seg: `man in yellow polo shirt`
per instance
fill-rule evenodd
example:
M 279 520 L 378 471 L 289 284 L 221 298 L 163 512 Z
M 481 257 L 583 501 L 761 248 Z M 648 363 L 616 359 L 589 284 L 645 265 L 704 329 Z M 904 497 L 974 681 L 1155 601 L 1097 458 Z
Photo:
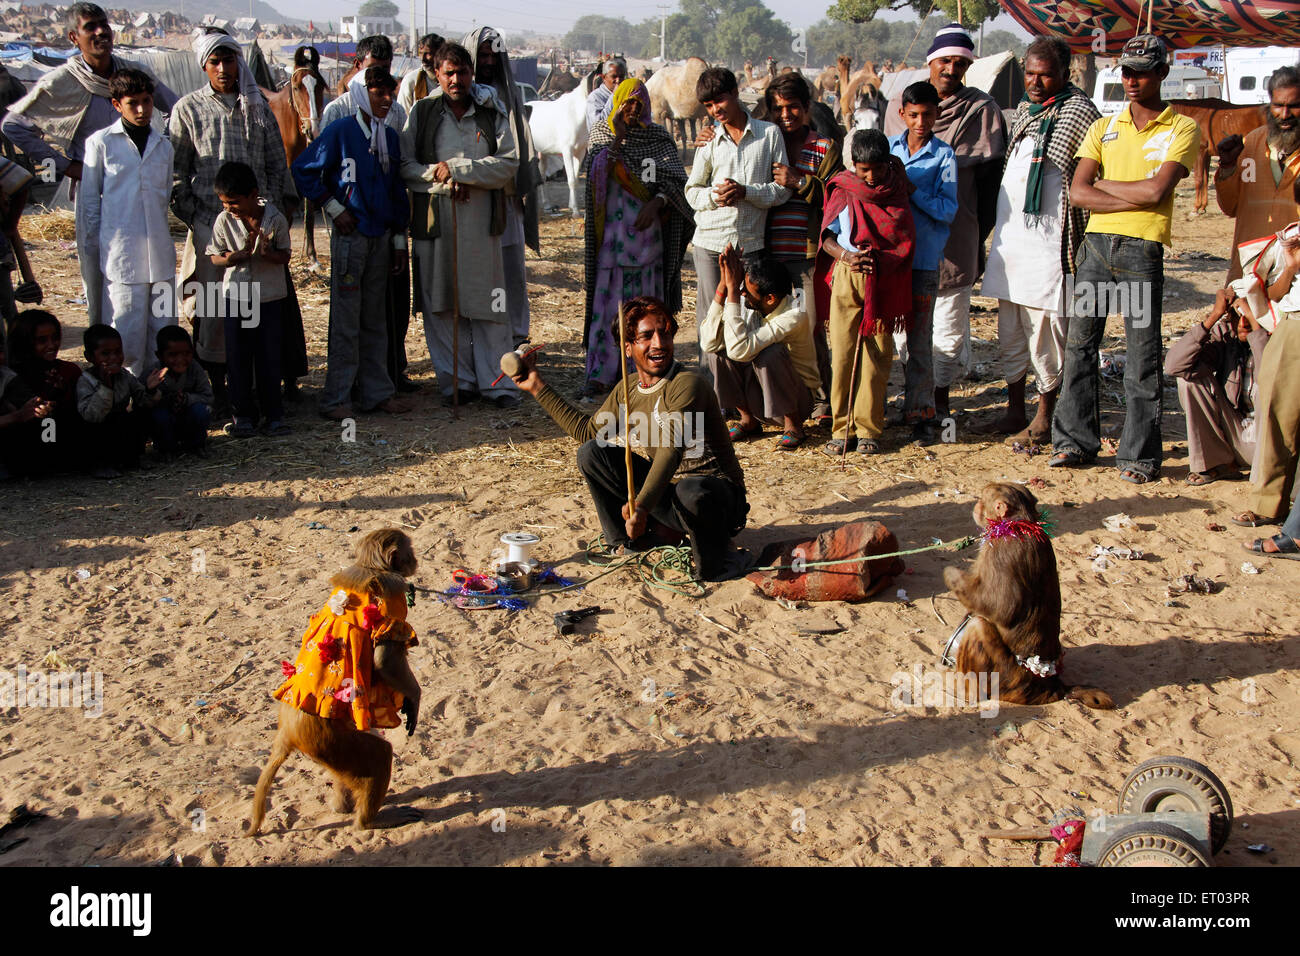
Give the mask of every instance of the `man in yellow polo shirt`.
M 1170 244 L 1175 185 L 1193 168 L 1201 139 L 1195 121 L 1175 113 L 1160 97 L 1161 83 L 1169 72 L 1167 47 L 1159 37 L 1146 33 L 1126 42 L 1119 62 L 1128 105 L 1118 114 L 1095 121 L 1081 145 L 1070 195 L 1071 204 L 1091 212 L 1072 281 L 1067 281 L 1067 307 L 1070 317 L 1060 398 L 1053 422 L 1053 467 L 1091 465 L 1100 450 L 1098 395 L 1098 350 L 1109 312 L 1123 313 L 1127 351 L 1124 381 L 1127 414 L 1115 462 L 1123 479 L 1137 484 L 1158 478 L 1162 460 L 1161 420 L 1162 390 L 1161 326 L 1164 246 Z

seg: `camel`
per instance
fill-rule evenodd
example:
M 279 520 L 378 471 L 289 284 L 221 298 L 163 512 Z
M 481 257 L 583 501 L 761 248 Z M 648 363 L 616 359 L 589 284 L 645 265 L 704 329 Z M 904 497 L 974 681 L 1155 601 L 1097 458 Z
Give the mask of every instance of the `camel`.
M 1200 128 L 1201 140 L 1195 167 L 1192 173 L 1196 188 L 1194 210 L 1197 215 L 1204 213 L 1208 205 L 1208 173 L 1210 156 L 1218 155 L 1217 144 L 1230 135 L 1244 135 L 1267 122 L 1266 106 L 1236 106 L 1222 99 L 1206 98 L 1207 99 L 1169 100 L 1174 112 L 1192 118 Z
M 838 103 L 840 92 L 839 76 L 837 70 L 830 66 L 819 74 L 814 83 L 814 98 L 827 103 L 827 95 L 833 96 L 836 104 Z
M 850 77 L 849 72 L 851 57 L 841 56 L 837 58 L 837 71 L 839 80 L 840 98 L 839 106 L 843 125 L 850 135 L 855 128 L 883 128 L 883 119 L 886 103 L 880 92 L 882 82 L 871 61 L 867 61 L 859 71 Z M 874 123 L 871 114 L 875 112 Z
M 691 57 L 682 63 L 664 67 L 656 71 L 646 84 L 651 101 L 653 119 L 674 131 L 675 136 L 685 145 L 695 140 L 698 121 L 707 114 L 696 96 L 696 85 L 700 76 L 709 64 L 697 57 Z M 690 127 L 690 139 L 686 139 L 686 125 L 689 121 Z
M 538 90 L 539 96 L 549 99 L 556 98 L 576 88 L 582 80 L 566 69 L 562 70 L 553 65 Z
M 325 105 L 324 94 L 326 83 L 318 69 L 320 54 L 313 46 L 303 46 L 296 50 L 294 56 L 294 70 L 288 83 L 278 92 L 262 91 L 279 127 L 287 162 L 290 166 L 320 133 L 320 117 Z M 312 272 L 320 269 L 314 241 L 315 205 L 304 201 L 303 211 L 306 236 L 305 252 Z
M 755 77 L 752 61 L 746 60 L 744 66 L 743 81 L 738 80 L 740 88 L 754 91 L 761 94 L 778 74 L 775 60 L 769 56 L 767 61 L 768 73 L 760 77 Z

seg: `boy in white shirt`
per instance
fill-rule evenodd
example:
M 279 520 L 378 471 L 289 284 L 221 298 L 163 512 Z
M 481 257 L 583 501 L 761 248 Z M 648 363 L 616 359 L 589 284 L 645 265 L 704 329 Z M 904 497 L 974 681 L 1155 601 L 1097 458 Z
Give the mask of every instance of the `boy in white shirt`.
M 88 268 L 87 299 L 90 324 L 111 324 L 122 336 L 125 367 L 138 377 L 144 373 L 158 329 L 174 323 L 176 253 L 166 218 L 172 187 L 173 148 L 166 139 L 151 129 L 154 83 L 145 72 L 129 68 L 116 71 L 108 80 L 114 108 L 121 114 L 121 121 L 93 134 L 87 139 L 77 206 L 78 255 Z

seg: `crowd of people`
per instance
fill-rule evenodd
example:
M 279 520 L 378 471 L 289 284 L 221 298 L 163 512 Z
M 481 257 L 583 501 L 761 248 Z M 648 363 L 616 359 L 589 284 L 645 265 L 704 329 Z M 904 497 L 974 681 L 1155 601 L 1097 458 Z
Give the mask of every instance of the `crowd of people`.
M 1296 177 L 1300 164 L 1300 71 L 1285 67 L 1271 77 L 1267 126 L 1218 145 L 1217 202 L 1236 222 L 1232 268 L 1209 314 L 1162 356 L 1163 256 L 1170 243 L 1174 188 L 1194 167 L 1201 132 L 1159 96 L 1170 62 L 1165 42 L 1149 33 L 1127 42 L 1119 59 L 1128 106 L 1106 119 L 1069 78 L 1070 49 L 1059 38 L 1035 38 L 1024 57 L 1025 99 L 1011 112 L 963 80 L 975 56 L 971 34 L 956 23 L 939 30 L 927 51 L 928 79 L 901 88 L 887 106 L 883 130 L 857 130 L 845 144 L 814 118 L 813 89 L 796 73 L 774 77 L 763 93 L 770 121 L 755 119 L 741 102 L 735 73 L 706 68 L 695 91 L 712 121 L 699 136 L 688 172 L 672 137 L 652 120 L 649 91 L 618 56 L 605 61 L 588 100 L 584 246 L 584 398 L 627 416 L 656 395 L 705 422 L 704 455 L 641 458 L 646 498 L 624 504 L 620 525 L 615 462 L 592 450 L 580 454 L 610 545 L 633 546 L 658 524 L 690 537 L 702 570 L 716 571 L 723 557 L 703 539 L 736 533 L 748 508 L 732 444 L 777 428 L 776 449 L 793 452 L 808 440 L 810 421 L 831 431 L 823 451 L 838 458 L 879 453 L 887 422 L 886 384 L 898 356 L 905 386 L 898 419 L 922 445 L 937 442 L 952 413 L 950 390 L 970 369 L 970 303 L 975 283 L 998 300 L 998 341 L 1009 402 L 991 429 L 1023 444 L 1052 444 L 1051 467 L 1091 467 L 1099 452 L 1098 351 L 1109 312 L 1124 313 L 1124 425 L 1115 460 L 1121 479 L 1144 484 L 1161 475 L 1163 375 L 1175 376 L 1188 425 L 1191 485 L 1252 473 L 1251 507 L 1233 520 L 1255 528 L 1292 516 L 1279 535 L 1250 544 L 1257 553 L 1300 553 L 1300 518 L 1292 510 L 1300 404 L 1284 377 L 1300 338 L 1286 318 L 1300 312 Z M 73 4 L 68 34 L 80 51 L 9 110 L 0 128 L 28 157 L 76 183 L 77 246 L 89 313 L 84 370 L 58 359 L 62 328 L 52 313 L 18 309 L 2 269 L 8 353 L 0 377 L 4 470 L 37 473 L 81 466 L 107 478 L 135 465 L 148 438 L 160 454 L 203 453 L 211 425 L 239 437 L 290 432 L 283 408 L 308 370 L 302 318 L 289 269 L 289 221 L 303 200 L 323 207 L 331 222 L 329 341 L 320 415 L 341 422 L 360 412 L 409 413 L 406 336 L 412 310 L 419 313 L 443 402 L 513 406 L 528 391 L 573 435 L 591 441 L 600 425 L 553 394 L 530 365 L 502 378 L 498 361 L 530 337 L 524 246 L 537 250 L 541 174 L 521 93 L 500 33 L 484 26 L 453 43 L 431 33 L 419 42 L 421 65 L 400 79 L 391 75 L 392 45 L 382 35 L 363 39 L 345 89 L 323 111 L 320 133 L 290 165 L 272 113 L 233 38 L 208 28 L 192 44 L 209 84 L 182 97 L 113 55 L 108 17 L 96 4 Z M 673 355 L 687 246 L 693 253 L 699 350 L 687 370 Z M 21 165 L 0 165 L 0 197 L 21 197 L 32 177 Z M 169 207 L 188 229 L 179 270 L 166 219 Z M 1030 370 L 1039 397 L 1032 418 L 1026 402 Z M 630 369 L 637 375 L 637 399 L 623 383 Z

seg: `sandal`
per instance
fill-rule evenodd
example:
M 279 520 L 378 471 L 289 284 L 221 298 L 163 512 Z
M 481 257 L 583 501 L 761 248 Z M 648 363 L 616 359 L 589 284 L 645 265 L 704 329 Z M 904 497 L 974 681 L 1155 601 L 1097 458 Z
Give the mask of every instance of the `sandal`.
M 834 457 L 840 457 L 846 453 L 846 441 L 843 439 L 832 439 L 823 446 L 823 452 L 828 455 Z M 847 450 L 851 451 L 855 449 L 857 445 L 857 438 L 849 438 L 847 442 Z
M 778 439 L 776 443 L 776 447 L 781 450 L 791 451 L 797 449 L 803 445 L 806 439 L 806 435 L 793 435 L 788 432 L 784 432 Z
M 1239 515 L 1230 517 L 1229 522 L 1239 527 L 1252 528 L 1274 526 L 1278 524 L 1276 520 L 1267 519 L 1250 511 Z
M 1128 482 L 1136 484 L 1142 484 L 1154 481 L 1157 476 L 1153 474 L 1148 474 L 1143 471 L 1133 467 L 1127 467 L 1120 470 L 1120 478 Z
M 863 439 L 858 442 L 857 452 L 862 455 L 870 455 L 878 453 L 880 449 L 879 443 L 871 439 Z
M 1242 474 L 1229 466 L 1218 466 L 1206 472 L 1190 472 L 1184 483 L 1193 486 L 1202 486 L 1218 480 L 1241 480 Z
M 1061 450 L 1052 455 L 1048 462 L 1049 467 L 1081 467 L 1089 464 L 1080 452 L 1072 450 Z
M 729 435 L 731 440 L 735 442 L 757 436 L 762 433 L 762 428 L 761 424 L 755 426 L 751 428 L 744 428 L 739 424 L 729 427 Z
M 1272 558 L 1278 558 L 1292 560 L 1300 560 L 1300 545 L 1286 534 L 1279 533 L 1270 539 L 1278 550 L 1274 551 L 1267 551 L 1263 549 L 1263 543 L 1265 539 L 1256 539 L 1249 544 L 1242 543 L 1243 549 L 1252 553 Z

